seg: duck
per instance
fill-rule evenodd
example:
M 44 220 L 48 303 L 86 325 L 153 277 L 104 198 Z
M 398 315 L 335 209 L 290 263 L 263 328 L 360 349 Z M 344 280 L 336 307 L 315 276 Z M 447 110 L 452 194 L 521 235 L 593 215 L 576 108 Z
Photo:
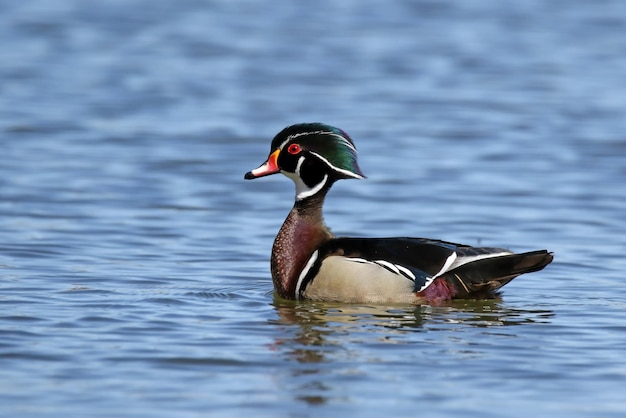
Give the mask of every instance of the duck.
M 471 246 L 437 239 L 404 237 L 336 237 L 325 224 L 322 211 L 326 195 L 337 180 L 366 178 L 358 165 L 356 144 L 344 130 L 322 123 L 300 123 L 283 128 L 272 140 L 269 155 L 264 163 L 245 174 L 243 179 L 250 180 L 281 173 L 295 183 L 295 202 L 273 242 L 270 259 L 270 270 L 275 292 L 280 298 L 324 302 L 375 304 L 440 304 L 456 299 L 474 299 L 493 298 L 499 295 L 499 289 L 521 274 L 539 271 L 552 262 L 554 253 L 544 250 L 516 253 L 504 248 Z

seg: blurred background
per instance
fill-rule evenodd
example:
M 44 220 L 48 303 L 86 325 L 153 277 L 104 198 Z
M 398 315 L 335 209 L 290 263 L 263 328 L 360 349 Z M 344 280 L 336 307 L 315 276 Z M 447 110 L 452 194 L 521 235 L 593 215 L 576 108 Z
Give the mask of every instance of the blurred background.
M 507 408 L 511 416 L 563 412 L 570 416 L 626 414 L 621 387 L 626 376 L 624 325 L 626 125 L 626 4 L 618 0 L 570 1 L 319 1 L 312 5 L 286 1 L 29 0 L 0 2 L 0 303 L 4 308 L 0 318 L 0 412 L 13 416 L 126 416 L 283 415 L 413 413 L 416 407 L 432 416 L 459 414 L 484 417 Z M 278 301 L 273 298 L 268 262 L 272 240 L 293 202 L 292 184 L 280 176 L 244 183 L 243 174 L 266 159 L 271 138 L 287 124 L 318 121 L 341 127 L 355 140 L 367 181 L 339 182 L 327 199 L 326 220 L 336 234 L 358 236 L 421 236 L 523 250 L 547 248 L 556 253 L 555 262 L 544 271 L 517 279 L 505 288 L 502 300 L 437 307 L 348 307 Z

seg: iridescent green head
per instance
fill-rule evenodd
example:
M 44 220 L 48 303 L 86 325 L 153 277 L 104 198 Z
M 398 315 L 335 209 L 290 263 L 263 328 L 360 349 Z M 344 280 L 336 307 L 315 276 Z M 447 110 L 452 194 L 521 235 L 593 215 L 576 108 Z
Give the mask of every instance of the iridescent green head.
M 321 190 L 330 186 L 335 180 L 342 179 L 355 178 L 360 179 L 365 177 L 358 166 L 357 159 L 357 151 L 352 140 L 344 131 L 331 126 L 319 123 L 304 123 L 290 126 L 284 129 L 276 135 L 272 141 L 270 154 L 266 162 L 256 169 L 249 172 L 245 175 L 245 179 L 252 179 L 281 172 L 292 179 L 296 185 L 296 199 L 300 200 L 314 195 Z

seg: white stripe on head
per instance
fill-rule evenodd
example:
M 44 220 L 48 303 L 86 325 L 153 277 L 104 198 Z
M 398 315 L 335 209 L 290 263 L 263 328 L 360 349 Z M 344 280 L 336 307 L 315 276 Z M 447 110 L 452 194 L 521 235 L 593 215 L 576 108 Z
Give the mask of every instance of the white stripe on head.
M 318 130 L 320 131 L 311 131 L 298 133 L 290 135 L 280 144 L 279 148 L 282 150 L 285 145 L 292 140 L 301 136 L 316 135 L 324 135 L 335 136 L 343 142 L 345 146 L 346 146 L 352 150 L 356 153 L 357 151 L 355 147 L 348 139 L 341 135 L 331 131 Z
M 336 171 L 351 177 L 358 179 L 363 179 L 364 177 L 363 176 L 348 170 L 342 169 L 337 167 L 332 164 L 325 158 L 316 152 L 310 151 L 311 154 L 314 155 L 318 158 L 324 162 L 332 169 Z
M 322 132 L 320 133 L 331 135 L 329 136 L 334 136 L 340 139 L 344 144 L 346 146 L 351 149 L 356 153 L 357 153 L 357 151 L 354 145 L 345 137 L 339 134 L 332 132 Z
M 302 132 L 290 135 L 283 141 L 279 147 L 282 150 L 285 145 L 292 140 L 302 136 L 314 135 L 317 134 L 329 133 L 331 132 L 321 131 L 310 131 L 306 132 Z

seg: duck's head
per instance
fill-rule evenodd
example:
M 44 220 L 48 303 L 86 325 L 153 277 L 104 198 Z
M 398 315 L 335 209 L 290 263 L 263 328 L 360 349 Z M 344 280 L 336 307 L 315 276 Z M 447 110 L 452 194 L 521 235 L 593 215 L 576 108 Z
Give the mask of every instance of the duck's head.
M 352 178 L 361 179 L 365 177 L 358 166 L 357 159 L 357 151 L 352 140 L 344 131 L 331 126 L 319 123 L 303 123 L 287 127 L 277 134 L 272 141 L 269 157 L 261 166 L 245 174 L 245 179 L 253 179 L 277 173 L 282 173 L 293 180 L 296 186 L 296 200 L 300 200 L 310 197 L 331 186 L 335 180 Z

